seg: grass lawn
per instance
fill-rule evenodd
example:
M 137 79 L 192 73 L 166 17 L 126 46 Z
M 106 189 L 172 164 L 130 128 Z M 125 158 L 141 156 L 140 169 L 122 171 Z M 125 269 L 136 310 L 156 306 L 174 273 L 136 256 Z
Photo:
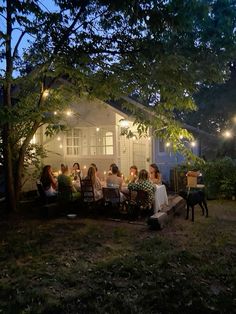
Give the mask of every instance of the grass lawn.
M 236 309 L 236 270 L 235 266 L 236 256 L 236 202 L 209 201 L 209 219 L 200 216 L 200 208 L 196 208 L 195 222 L 185 221 L 183 217 L 176 217 L 173 223 L 161 231 L 149 231 L 146 226 L 115 222 L 86 219 L 78 219 L 72 220 L 62 219 L 43 221 L 30 219 L 26 220 L 16 219 L 0 222 L 0 313 L 147 313 L 235 313 Z

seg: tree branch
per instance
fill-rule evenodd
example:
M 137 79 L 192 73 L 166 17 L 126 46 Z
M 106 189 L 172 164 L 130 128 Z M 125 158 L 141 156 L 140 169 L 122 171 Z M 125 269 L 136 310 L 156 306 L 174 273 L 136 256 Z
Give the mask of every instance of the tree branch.
M 13 59 L 16 57 L 17 51 L 22 39 L 26 33 L 26 30 L 25 30 L 23 31 L 22 31 L 21 35 L 19 36 L 21 37 L 19 37 L 14 49 L 12 57 L 13 57 Z

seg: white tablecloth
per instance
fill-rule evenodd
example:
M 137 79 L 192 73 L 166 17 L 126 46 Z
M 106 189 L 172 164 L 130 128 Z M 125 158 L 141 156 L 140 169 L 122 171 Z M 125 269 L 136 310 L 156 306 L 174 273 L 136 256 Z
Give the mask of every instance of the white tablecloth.
M 168 198 L 165 185 L 155 185 L 154 205 L 154 211 L 155 213 L 162 209 L 163 205 L 168 205 Z

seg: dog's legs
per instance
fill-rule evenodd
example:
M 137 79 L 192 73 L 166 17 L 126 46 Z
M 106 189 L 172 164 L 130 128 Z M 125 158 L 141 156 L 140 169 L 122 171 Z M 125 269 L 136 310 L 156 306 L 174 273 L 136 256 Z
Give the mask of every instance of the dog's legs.
M 202 211 L 202 216 L 204 216 L 204 208 L 202 202 L 199 202 L 199 206 L 201 207 Z
M 189 204 L 187 204 L 187 210 L 186 221 L 189 217 Z
M 190 206 L 192 207 L 192 222 L 194 222 L 194 206 Z
M 204 198 L 203 203 L 205 207 L 206 213 L 206 217 L 208 217 L 208 209 L 206 200 Z

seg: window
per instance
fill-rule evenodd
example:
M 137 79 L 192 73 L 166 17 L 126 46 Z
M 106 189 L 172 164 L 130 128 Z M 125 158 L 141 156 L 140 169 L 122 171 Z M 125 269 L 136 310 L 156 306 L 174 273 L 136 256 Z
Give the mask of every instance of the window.
M 67 155 L 79 155 L 81 154 L 82 144 L 81 146 L 82 137 L 82 133 L 81 129 L 75 128 L 68 131 L 67 130 L 66 137 L 66 149 Z
M 114 152 L 113 133 L 114 132 L 102 130 L 101 129 L 97 130 L 97 128 L 75 128 L 70 130 L 66 134 L 66 151 L 67 155 L 81 155 L 85 156 L 108 155 L 113 155 Z
M 165 144 L 163 140 L 161 139 L 159 139 L 158 142 L 158 149 L 159 153 L 165 153 Z

